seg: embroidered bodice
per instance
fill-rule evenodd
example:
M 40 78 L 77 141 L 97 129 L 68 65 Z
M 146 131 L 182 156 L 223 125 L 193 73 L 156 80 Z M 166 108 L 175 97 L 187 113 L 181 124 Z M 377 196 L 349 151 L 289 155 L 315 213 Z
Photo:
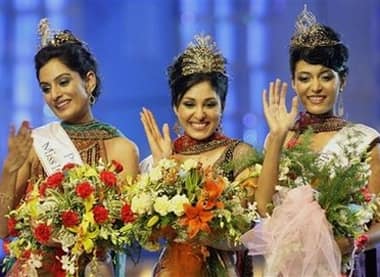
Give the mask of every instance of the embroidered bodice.
M 120 131 L 111 125 L 94 120 L 88 123 L 82 124 L 75 124 L 61 123 L 61 125 L 68 135 L 72 141 L 79 153 L 83 162 L 93 165 L 97 163 L 101 158 L 103 161 L 107 161 L 107 155 L 104 143 L 104 141 L 110 139 L 118 137 L 122 137 L 123 135 Z M 43 169 L 41 164 L 38 159 L 33 162 L 31 176 L 38 178 L 38 176 L 46 176 Z

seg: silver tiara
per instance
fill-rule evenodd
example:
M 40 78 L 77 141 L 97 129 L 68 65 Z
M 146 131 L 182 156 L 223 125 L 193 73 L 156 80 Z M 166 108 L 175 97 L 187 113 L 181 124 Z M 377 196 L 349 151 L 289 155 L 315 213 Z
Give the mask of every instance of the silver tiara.
M 295 26 L 295 31 L 291 39 L 290 47 L 308 47 L 312 48 L 322 46 L 333 46 L 341 43 L 340 41 L 334 40 L 329 37 L 326 32 L 324 27 L 318 23 L 316 18 L 314 14 L 307 10 L 307 6 L 305 4 L 303 11 L 298 15 L 297 20 Z

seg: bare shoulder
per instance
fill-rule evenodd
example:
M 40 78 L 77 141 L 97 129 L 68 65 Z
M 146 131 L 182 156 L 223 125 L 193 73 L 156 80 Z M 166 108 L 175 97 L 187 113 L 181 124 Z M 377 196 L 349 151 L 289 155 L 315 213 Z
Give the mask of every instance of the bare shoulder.
M 126 137 L 117 137 L 105 141 L 105 144 L 108 154 L 115 154 L 120 153 L 118 154 L 125 153 L 135 153 L 138 157 L 139 153 L 138 147 L 135 142 Z
M 139 151 L 137 145 L 131 140 L 125 137 L 117 137 L 105 141 L 105 145 L 107 154 L 107 158 L 109 161 L 114 160 L 118 161 L 122 164 L 124 168 L 123 175 L 127 175 L 134 176 L 138 173 Z
M 237 145 L 234 151 L 234 156 L 237 155 L 242 155 L 251 154 L 256 152 L 256 149 L 250 144 L 243 141 L 238 144 Z
M 376 193 L 380 193 L 380 144 L 378 143 L 374 145 L 370 151 L 370 155 L 371 157 L 370 161 L 371 173 L 369 181 L 369 190 L 372 192 Z

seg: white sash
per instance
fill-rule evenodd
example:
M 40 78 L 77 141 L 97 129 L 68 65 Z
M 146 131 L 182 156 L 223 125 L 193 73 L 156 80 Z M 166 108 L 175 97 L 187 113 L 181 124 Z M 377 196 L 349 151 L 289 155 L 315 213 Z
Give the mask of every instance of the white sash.
M 53 122 L 32 130 L 33 144 L 34 148 L 41 163 L 44 169 L 48 176 L 62 169 L 64 165 L 68 163 L 83 164 L 82 160 L 79 153 L 69 137 L 65 131 L 61 126 L 59 122 Z
M 319 159 L 323 165 L 324 164 L 330 162 L 334 158 L 339 158 L 342 165 L 348 164 L 348 157 L 344 152 L 350 145 L 355 147 L 355 149 L 350 149 L 359 156 L 367 150 L 369 146 L 380 134 L 374 129 L 365 125 L 361 124 L 351 124 L 346 126 L 336 133 L 333 137 L 322 150 L 320 153 Z

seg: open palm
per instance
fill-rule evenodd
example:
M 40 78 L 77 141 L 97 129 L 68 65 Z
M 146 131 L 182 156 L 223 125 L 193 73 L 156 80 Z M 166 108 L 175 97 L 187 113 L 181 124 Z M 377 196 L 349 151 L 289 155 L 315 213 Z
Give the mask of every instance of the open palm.
M 154 163 L 158 162 L 160 159 L 169 157 L 172 153 L 172 142 L 170 137 L 170 133 L 169 129 L 168 124 L 164 124 L 162 128 L 162 134 L 158 127 L 155 119 L 151 111 L 145 108 L 144 107 L 140 114 L 142 123 L 146 134 L 153 158 Z
M 278 79 L 274 82 L 270 83 L 268 91 L 265 89 L 263 92 L 263 98 L 262 96 L 264 114 L 266 118 L 271 133 L 282 132 L 287 132 L 291 127 L 294 123 L 295 119 L 297 115 L 298 107 L 298 102 L 297 97 L 293 97 L 290 113 L 286 106 L 286 95 L 288 86 L 286 82 L 282 82 L 282 81 Z
M 10 133 L 8 139 L 8 154 L 5 163 L 8 167 L 10 171 L 15 171 L 19 169 L 23 165 L 27 159 L 29 153 L 32 148 L 33 141 L 31 135 L 31 130 L 28 122 L 23 122 L 21 126 L 17 132 L 14 126 L 11 126 Z

